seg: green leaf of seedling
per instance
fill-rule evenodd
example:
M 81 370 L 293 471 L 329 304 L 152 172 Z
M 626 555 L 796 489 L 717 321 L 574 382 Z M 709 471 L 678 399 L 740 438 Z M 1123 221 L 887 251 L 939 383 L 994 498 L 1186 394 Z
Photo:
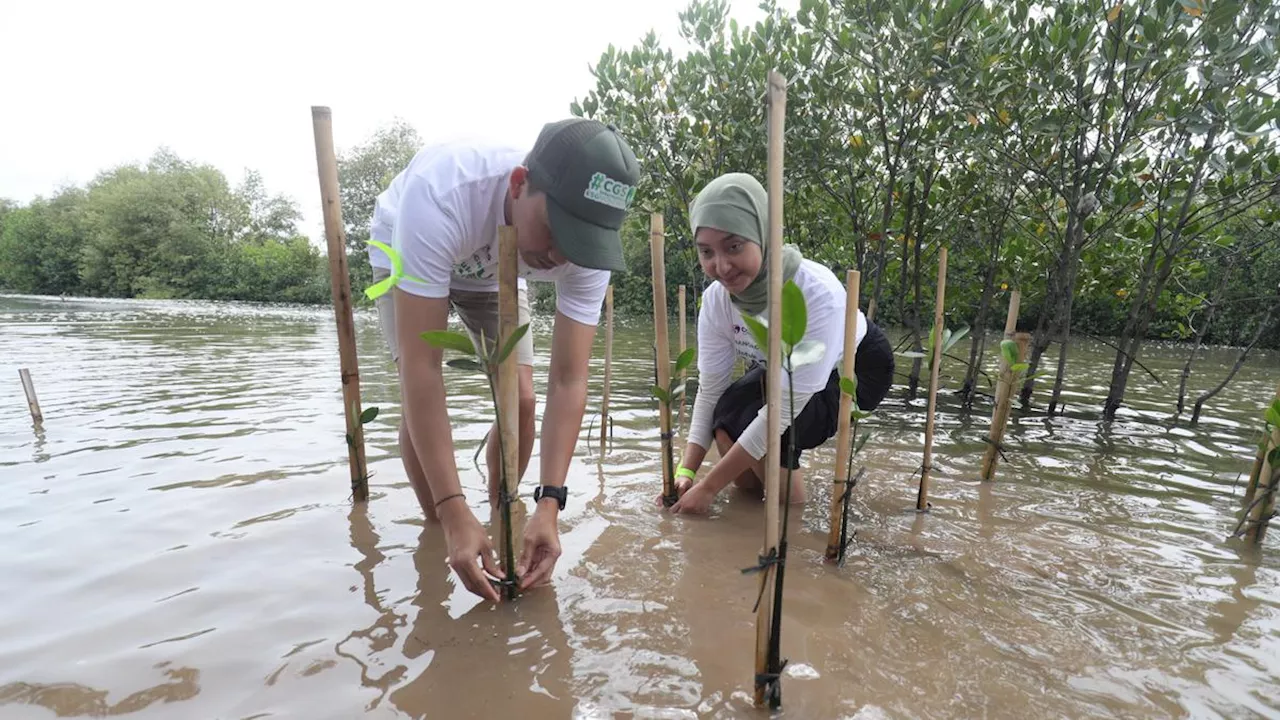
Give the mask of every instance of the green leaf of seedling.
M 807 328 L 807 309 L 803 293 L 793 280 L 788 280 L 783 286 L 781 300 L 782 304 L 781 313 L 782 319 L 781 338 L 783 342 L 794 347 L 802 341 Z
M 1274 405 L 1267 409 L 1265 416 L 1266 421 L 1271 427 L 1275 428 L 1280 427 L 1280 407 Z
M 825 344 L 821 340 L 802 340 L 791 352 L 790 358 L 792 369 L 820 361 L 824 355 L 826 349 Z
M 767 353 L 768 347 L 768 329 L 765 323 L 758 319 L 743 312 L 743 319 L 754 338 L 758 348 L 763 352 Z
M 516 328 L 512 333 L 498 355 L 497 362 L 499 364 L 506 360 L 517 344 L 524 336 L 528 332 L 529 326 L 527 323 Z
M 1015 363 L 1010 366 L 1010 370 L 1015 373 L 1025 371 L 1029 367 L 1028 363 L 1023 362 L 1021 363 Z
M 675 371 L 677 374 L 689 367 L 693 363 L 695 352 L 695 348 L 689 347 L 679 355 L 676 362 Z
M 685 386 L 681 384 L 677 380 L 672 382 L 671 388 L 668 394 L 673 403 L 677 402 L 684 394 L 686 390 Z
M 896 354 L 902 357 L 909 358 L 925 358 L 926 356 L 925 352 L 909 351 L 897 352 Z
M 378 415 L 379 411 L 379 407 L 371 407 L 364 409 L 360 416 L 360 425 L 366 424 L 374 420 Z
M 475 348 L 469 336 L 460 332 L 450 331 L 429 331 L 421 333 L 421 338 L 436 348 L 451 349 L 471 355 L 475 355 Z
M 966 325 L 953 333 L 948 330 L 943 345 L 944 353 L 953 347 L 970 332 L 970 327 Z
M 453 358 L 446 362 L 447 365 L 454 368 L 469 371 L 484 372 L 484 366 L 477 361 L 471 358 Z
M 1013 366 L 1018 360 L 1018 349 L 1015 341 L 1006 339 L 1001 342 L 1000 347 L 1001 354 L 1008 365 Z
M 670 405 L 670 394 L 667 390 L 656 385 L 651 387 L 651 393 L 655 398 L 668 405 Z
M 1274 472 L 1277 468 L 1280 468 L 1280 447 L 1272 449 L 1268 456 L 1268 462 Z
M 840 377 L 840 388 L 843 393 L 856 398 L 856 393 L 857 385 L 856 378 L 844 377 Z
M 872 433 L 868 433 L 859 437 L 858 441 L 853 452 L 854 455 L 858 454 L 863 448 L 872 436 Z
M 855 408 L 851 413 L 851 418 L 855 420 L 862 420 L 867 418 L 872 415 L 872 411 L 865 411 Z

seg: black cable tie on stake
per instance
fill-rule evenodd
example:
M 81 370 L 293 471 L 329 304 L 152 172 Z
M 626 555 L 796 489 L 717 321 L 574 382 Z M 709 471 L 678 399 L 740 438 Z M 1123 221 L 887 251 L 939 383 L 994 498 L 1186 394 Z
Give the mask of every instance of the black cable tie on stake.
M 673 431 L 669 431 L 660 433 L 660 440 L 672 440 L 675 434 L 673 429 Z
M 771 708 L 780 706 L 781 682 L 782 674 L 789 661 L 788 659 L 783 659 L 779 665 L 776 671 L 756 674 L 755 679 L 756 686 L 764 686 L 766 689 L 765 697 L 769 700 Z
M 1002 462 L 1008 463 L 1009 461 L 1007 456 L 1004 451 L 1004 447 L 1002 443 L 995 443 L 988 437 L 983 437 L 982 440 L 985 443 L 994 447 L 1001 458 Z
M 770 549 L 769 554 L 759 556 L 757 565 L 742 569 L 741 573 L 745 575 L 764 571 L 774 565 L 782 565 L 785 561 L 780 555 L 777 547 Z M 765 583 L 761 581 L 760 590 L 755 603 L 751 612 L 757 612 L 765 589 Z

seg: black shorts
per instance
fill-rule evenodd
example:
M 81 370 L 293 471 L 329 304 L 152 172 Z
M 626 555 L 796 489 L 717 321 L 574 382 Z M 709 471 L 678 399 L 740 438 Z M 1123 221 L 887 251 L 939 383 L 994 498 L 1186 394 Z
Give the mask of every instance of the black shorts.
M 782 434 L 781 450 L 786 461 L 782 466 L 798 470 L 801 452 L 818 446 L 836 434 L 838 427 L 840 394 L 838 369 L 833 371 L 825 388 L 812 396 L 792 425 Z M 886 336 L 874 323 L 868 323 L 867 332 L 859 346 L 855 358 L 855 374 L 858 380 L 857 397 L 858 408 L 871 411 L 880 404 L 892 385 L 894 362 L 892 348 Z M 756 366 L 730 385 L 719 399 L 713 411 L 712 432 L 723 429 L 734 443 L 757 416 L 764 403 L 766 384 L 765 367 Z M 789 459 L 787 454 L 793 428 L 797 437 Z

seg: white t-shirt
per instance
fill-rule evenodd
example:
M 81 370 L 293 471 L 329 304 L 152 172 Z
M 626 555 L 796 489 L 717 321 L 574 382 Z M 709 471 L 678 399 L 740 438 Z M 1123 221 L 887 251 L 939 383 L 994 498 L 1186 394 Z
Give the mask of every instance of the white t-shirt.
M 688 441 L 704 448 L 709 447 L 713 412 L 717 401 L 731 383 L 730 375 L 737 359 L 742 357 L 749 369 L 754 364 L 767 366 L 767 356 L 757 345 L 738 308 L 732 304 L 730 294 L 718 281 L 708 287 L 702 298 L 697 327 L 698 341 L 697 347 L 699 386 L 691 418 Z M 806 299 L 807 323 L 804 340 L 816 340 L 825 344 L 821 360 L 796 368 L 794 374 L 795 415 L 799 416 L 811 396 L 826 388 L 831 374 L 843 357 L 847 290 L 829 268 L 805 258 L 792 278 Z M 767 403 L 737 441 L 758 461 L 767 452 Z M 788 379 L 786 371 L 780 373 L 782 384 L 781 433 L 790 426 Z M 865 315 L 859 310 L 855 346 L 861 343 L 867 328 Z
M 402 278 L 398 286 L 401 290 L 420 297 L 445 298 L 451 289 L 497 292 L 498 226 L 504 223 L 504 203 L 511 171 L 525 160 L 527 151 L 513 147 L 454 142 L 423 148 L 377 199 L 370 228 L 371 237 L 392 246 L 402 259 L 404 274 L 426 282 Z M 608 270 L 587 269 L 568 262 L 548 270 L 531 269 L 521 259 L 518 263 L 521 288 L 530 280 L 556 282 L 558 310 L 572 319 L 589 325 L 598 325 L 602 303 L 611 276 Z M 375 267 L 390 268 L 389 257 L 371 246 L 370 261 Z

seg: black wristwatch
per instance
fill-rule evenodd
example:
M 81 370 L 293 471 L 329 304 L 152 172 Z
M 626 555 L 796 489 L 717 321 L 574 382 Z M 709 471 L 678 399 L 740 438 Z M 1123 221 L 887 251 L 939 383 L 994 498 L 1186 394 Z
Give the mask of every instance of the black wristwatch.
M 564 510 L 566 505 L 567 497 L 567 489 L 563 487 L 550 486 L 544 485 L 535 489 L 534 496 L 535 503 L 546 497 L 556 498 L 560 510 Z

